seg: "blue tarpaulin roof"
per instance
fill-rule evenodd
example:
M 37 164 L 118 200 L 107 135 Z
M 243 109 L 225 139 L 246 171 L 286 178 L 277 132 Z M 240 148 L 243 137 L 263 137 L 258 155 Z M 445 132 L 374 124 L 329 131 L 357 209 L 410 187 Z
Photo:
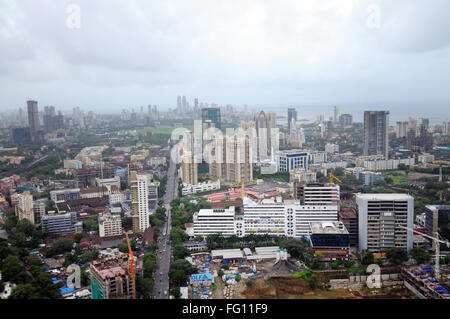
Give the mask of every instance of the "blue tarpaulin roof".
M 195 274 L 191 275 L 191 280 L 192 282 L 197 281 L 212 280 L 212 274 L 210 273 L 206 273 L 204 274 Z
M 60 291 L 60 292 L 62 295 L 67 293 L 75 291 L 75 288 L 63 287 L 65 288 L 61 288 Z
M 30 252 L 29 255 L 39 254 L 39 251 L 33 251 L 35 252 Z

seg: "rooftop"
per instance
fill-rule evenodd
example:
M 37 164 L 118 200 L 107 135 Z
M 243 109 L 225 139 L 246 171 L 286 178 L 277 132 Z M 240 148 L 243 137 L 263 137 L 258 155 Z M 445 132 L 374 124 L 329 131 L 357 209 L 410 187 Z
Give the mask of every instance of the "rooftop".
M 310 229 L 311 227 L 312 234 L 348 234 L 347 230 L 342 222 L 311 222 L 310 225 Z
M 390 201 L 401 200 L 405 200 L 414 199 L 411 195 L 399 193 L 392 193 L 394 194 L 386 193 L 380 193 L 382 194 L 376 193 L 359 193 L 355 195 L 357 199 L 359 198 L 369 200 L 385 200 Z

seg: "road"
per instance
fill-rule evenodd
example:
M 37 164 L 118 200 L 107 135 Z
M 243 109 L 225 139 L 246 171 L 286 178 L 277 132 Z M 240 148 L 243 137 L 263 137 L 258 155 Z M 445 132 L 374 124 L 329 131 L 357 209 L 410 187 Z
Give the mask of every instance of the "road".
M 178 189 L 178 178 L 176 170 L 176 164 L 170 159 L 170 165 L 168 170 L 166 192 L 164 196 L 164 205 L 166 209 L 166 221 L 162 228 L 161 235 L 158 240 L 157 264 L 158 268 L 154 275 L 154 291 L 153 295 L 158 299 L 168 299 L 170 294 L 169 289 L 169 280 L 168 275 L 171 258 L 171 245 L 169 241 L 170 237 L 171 224 L 170 203 L 177 195 Z

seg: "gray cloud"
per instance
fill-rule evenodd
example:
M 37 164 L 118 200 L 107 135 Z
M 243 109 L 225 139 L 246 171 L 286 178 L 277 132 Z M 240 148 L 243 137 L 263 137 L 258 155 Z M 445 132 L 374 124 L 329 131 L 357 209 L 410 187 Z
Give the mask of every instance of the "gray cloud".
M 149 1 L 140 0 L 96 1 L 72 0 L 81 7 L 81 29 L 66 28 L 66 7 L 71 1 L 33 0 L 3 0 L 0 5 L 0 108 L 21 107 L 29 96 L 61 108 L 94 106 L 99 110 L 114 110 L 151 103 L 166 107 L 172 107 L 178 94 L 210 102 L 267 106 L 310 105 L 376 105 L 398 107 L 409 105 L 419 107 L 425 103 L 442 106 L 450 103 L 447 86 L 450 80 L 450 23 L 448 19 L 450 4 L 447 0 L 359 0 L 325 0 L 243 1 L 171 0 Z M 379 5 L 381 14 L 380 29 L 372 29 L 367 26 L 369 4 Z

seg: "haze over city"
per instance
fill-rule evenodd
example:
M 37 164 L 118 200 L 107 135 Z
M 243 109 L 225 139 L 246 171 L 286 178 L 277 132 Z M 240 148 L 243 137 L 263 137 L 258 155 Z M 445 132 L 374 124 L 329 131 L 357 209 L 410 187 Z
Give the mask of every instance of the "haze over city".
M 380 0 L 284 1 L 282 7 L 278 1 L 228 1 L 224 3 L 209 1 L 76 1 L 79 11 L 79 20 L 74 19 L 75 12 L 68 1 L 1 1 L 0 6 L 0 110 L 23 108 L 25 99 L 33 98 L 44 105 L 54 105 L 63 110 L 70 110 L 76 106 L 101 112 L 119 112 L 123 108 L 139 107 L 151 103 L 163 110 L 175 106 L 177 94 L 211 103 L 272 109 L 284 113 L 287 107 L 298 107 L 300 117 L 313 118 L 319 108 L 324 114 L 335 105 L 354 114 L 356 120 L 362 120 L 362 115 L 355 113 L 364 108 L 380 109 L 391 108 L 391 118 L 395 120 L 395 114 L 407 110 L 413 115 L 433 117 L 440 119 L 439 111 L 450 105 L 448 86 L 450 79 L 450 22 L 447 18 L 450 8 L 450 3 L 445 0 L 422 1 L 418 0 L 384 1 Z M 69 25 L 74 21 L 80 25 Z

